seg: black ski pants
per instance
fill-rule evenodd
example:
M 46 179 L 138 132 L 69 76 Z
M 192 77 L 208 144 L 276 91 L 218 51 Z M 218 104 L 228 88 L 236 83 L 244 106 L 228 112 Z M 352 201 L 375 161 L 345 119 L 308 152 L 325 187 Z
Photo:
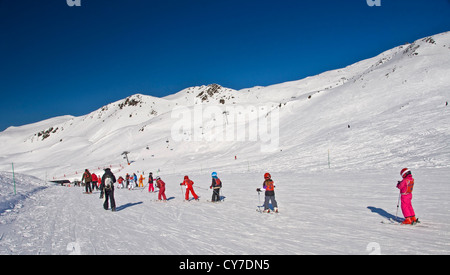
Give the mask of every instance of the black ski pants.
M 219 201 L 220 201 L 220 188 L 215 188 L 217 189 L 213 189 L 212 200 L 212 202 Z
M 108 210 L 109 208 L 109 203 L 110 201 L 112 211 L 115 211 L 116 209 L 116 207 L 114 195 L 114 190 L 112 189 L 106 189 L 105 192 L 104 196 L 105 198 L 104 204 L 103 206 L 105 210 Z
M 91 182 L 86 182 L 85 185 L 86 193 L 92 193 Z

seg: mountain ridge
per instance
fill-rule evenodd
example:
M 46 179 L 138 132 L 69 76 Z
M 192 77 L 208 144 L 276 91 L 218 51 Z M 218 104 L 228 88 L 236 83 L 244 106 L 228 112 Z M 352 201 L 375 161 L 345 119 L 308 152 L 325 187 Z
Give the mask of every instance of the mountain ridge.
M 120 152 L 127 150 L 133 152 L 136 159 L 152 162 L 151 166 L 160 168 L 167 166 L 176 171 L 187 162 L 185 169 L 201 166 L 221 167 L 220 159 L 209 162 L 210 152 L 231 160 L 236 155 L 245 156 L 245 161 L 224 162 L 224 166 L 234 167 L 239 163 L 240 170 L 245 170 L 245 163 L 260 163 L 262 167 L 281 170 L 302 167 L 306 169 L 321 169 L 327 165 L 325 154 L 333 147 L 334 159 L 342 163 L 334 168 L 345 169 L 359 163 L 350 160 L 362 154 L 348 154 L 348 149 L 357 148 L 373 158 L 368 162 L 382 166 L 391 165 L 392 161 L 383 160 L 376 147 L 386 147 L 386 157 L 394 157 L 400 151 L 396 140 L 402 140 L 414 144 L 414 151 L 421 151 L 411 159 L 404 154 L 399 160 L 410 161 L 414 165 L 423 165 L 424 153 L 413 140 L 412 135 L 407 137 L 385 138 L 383 144 L 371 137 L 396 136 L 395 123 L 411 123 L 414 118 L 420 125 L 414 130 L 417 137 L 427 132 L 421 128 L 433 124 L 432 136 L 445 144 L 441 136 L 449 137 L 449 130 L 435 124 L 429 114 L 446 102 L 450 80 L 450 31 L 418 40 L 413 43 L 395 47 L 376 56 L 345 67 L 302 79 L 268 86 L 236 90 L 213 84 L 186 88 L 174 94 L 161 98 L 140 94 L 135 94 L 104 106 L 86 115 L 78 117 L 63 116 L 20 127 L 11 127 L 0 133 L 1 152 L 0 169 L 6 170 L 12 161 L 19 163 L 18 170 L 43 177 L 40 169 L 50 170 L 50 174 L 55 174 L 59 163 L 63 163 L 70 170 L 121 162 Z M 259 123 L 272 112 L 280 112 L 280 142 L 278 150 L 269 154 L 258 151 L 262 140 L 251 141 L 248 137 L 242 141 L 218 142 L 217 134 L 233 125 L 234 136 L 238 135 L 238 125 L 244 123 L 246 132 L 250 131 L 251 118 L 239 123 L 237 116 L 229 117 L 226 113 L 239 105 L 249 112 L 247 116 L 251 117 L 251 108 L 266 107 L 252 118 Z M 192 125 L 182 129 L 187 141 L 191 137 L 191 142 L 173 142 L 173 126 L 180 119 L 172 116 L 177 108 L 184 108 L 190 112 Z M 446 159 L 437 149 L 432 151 L 432 159 L 438 157 L 438 166 L 444 165 Z M 223 116 L 206 117 L 205 111 L 214 109 L 223 111 Z M 200 123 L 196 122 L 195 110 L 201 107 L 204 113 Z M 445 126 L 444 114 L 435 112 L 434 118 Z M 199 126 L 201 130 L 201 140 L 192 140 Z M 208 134 L 212 134 L 214 140 L 206 141 Z M 381 122 L 390 132 L 381 129 Z M 270 159 L 278 160 L 272 165 Z M 141 169 L 148 164 L 142 164 Z

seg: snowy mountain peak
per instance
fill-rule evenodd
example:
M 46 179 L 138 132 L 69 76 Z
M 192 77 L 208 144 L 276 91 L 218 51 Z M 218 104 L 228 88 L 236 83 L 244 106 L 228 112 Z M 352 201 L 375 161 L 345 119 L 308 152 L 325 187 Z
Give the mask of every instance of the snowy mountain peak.
M 129 151 L 134 164 L 124 169 L 143 170 L 150 166 L 166 173 L 198 171 L 200 166 L 224 170 L 247 171 L 251 165 L 273 171 L 324 169 L 330 167 L 337 169 L 396 166 L 424 167 L 446 167 L 450 165 L 448 141 L 450 137 L 449 110 L 448 106 L 450 83 L 450 32 L 419 39 L 413 43 L 396 47 L 377 56 L 346 67 L 303 79 L 264 87 L 260 86 L 237 91 L 214 84 L 187 88 L 177 93 L 161 98 L 140 94 L 136 94 L 107 105 L 89 114 L 79 117 L 66 116 L 20 127 L 9 128 L 0 134 L 0 170 L 8 171 L 11 161 L 17 163 L 17 170 L 43 178 L 43 170 L 53 177 L 60 177 L 85 168 L 123 164 L 122 151 Z M 260 145 L 263 141 L 250 138 L 257 135 L 252 125 L 259 125 L 256 131 L 262 132 L 260 121 L 270 115 L 271 110 L 279 110 L 279 150 L 270 154 L 261 152 Z M 185 118 L 191 125 L 183 128 L 184 142 L 175 142 L 172 138 L 174 125 L 180 124 L 181 118 L 172 115 L 177 107 L 185 107 Z M 253 116 L 254 105 L 264 105 L 268 107 L 263 113 Z M 208 112 L 200 113 L 202 106 L 214 108 L 219 113 L 212 116 Z M 215 139 L 202 139 L 187 141 L 192 133 L 202 137 L 218 137 Z M 221 131 L 226 131 L 227 139 L 220 140 Z M 327 152 L 331 152 L 331 164 L 328 166 Z M 239 106 L 235 114 L 228 109 Z

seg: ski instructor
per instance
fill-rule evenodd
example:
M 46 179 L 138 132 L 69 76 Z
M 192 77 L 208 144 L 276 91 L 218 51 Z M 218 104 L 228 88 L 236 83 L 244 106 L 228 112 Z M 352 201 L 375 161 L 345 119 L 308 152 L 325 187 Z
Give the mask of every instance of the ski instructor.
M 104 170 L 105 171 L 104 176 L 103 174 L 101 188 L 104 193 L 105 199 L 103 206 L 105 210 L 106 210 L 110 209 L 108 203 L 110 202 L 111 206 L 111 210 L 114 212 L 116 211 L 116 207 L 114 195 L 114 184 L 116 181 L 116 179 L 114 175 L 111 171 L 109 167 Z

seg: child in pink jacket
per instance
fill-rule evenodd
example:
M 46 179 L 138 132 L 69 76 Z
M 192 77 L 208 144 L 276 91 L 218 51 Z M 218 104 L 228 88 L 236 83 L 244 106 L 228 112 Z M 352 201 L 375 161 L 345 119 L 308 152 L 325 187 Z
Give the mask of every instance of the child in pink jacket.
M 397 187 L 400 191 L 401 195 L 401 206 L 402 212 L 405 218 L 402 224 L 413 224 L 418 222 L 418 220 L 415 216 L 415 213 L 411 203 L 412 197 L 412 193 L 414 185 L 414 180 L 410 170 L 406 168 L 401 170 L 400 174 L 404 180 L 398 182 Z

